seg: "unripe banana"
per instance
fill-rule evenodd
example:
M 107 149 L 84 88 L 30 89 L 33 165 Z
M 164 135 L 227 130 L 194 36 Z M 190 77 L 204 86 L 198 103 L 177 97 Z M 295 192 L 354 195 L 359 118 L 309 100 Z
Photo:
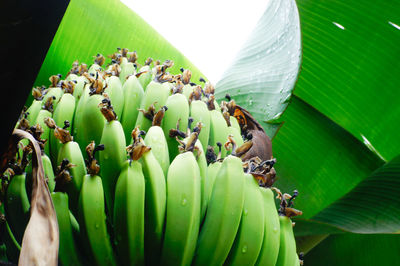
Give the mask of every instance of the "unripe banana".
M 165 104 L 168 109 L 165 114 L 164 118 L 162 121 L 162 127 L 167 140 L 169 156 L 171 162 L 179 153 L 177 142 L 175 136 L 170 136 L 169 131 L 177 127 L 177 123 L 179 123 L 179 128 L 182 130 L 186 130 L 188 126 L 189 111 L 189 107 L 188 102 L 185 96 L 181 93 L 177 93 L 168 97 L 168 98 Z
M 163 106 L 164 106 L 167 99 L 170 94 L 170 85 L 168 85 L 168 82 L 164 83 L 159 83 L 155 81 L 151 81 L 147 86 L 144 93 L 143 97 L 141 101 L 140 107 L 142 111 L 139 112 L 136 122 L 135 127 L 139 126 L 141 130 L 147 131 L 150 127 L 152 123 L 152 119 L 153 118 L 149 119 L 145 117 L 144 112 L 148 111 L 149 108 L 152 104 L 154 106 L 154 110 L 159 110 Z
M 59 230 L 59 237 L 60 241 L 59 248 L 59 258 L 60 262 L 64 265 L 82 265 L 82 258 L 79 257 L 79 250 L 76 246 L 73 234 L 73 230 L 70 218 L 70 213 L 68 207 L 68 194 L 61 192 L 52 192 L 51 195 L 57 218 Z
M 101 177 L 97 175 L 99 168 L 94 157 L 96 149 L 93 142 L 87 146 L 88 158 L 88 174 L 83 177 L 83 181 L 79 199 L 78 214 L 81 233 L 83 238 L 86 243 L 84 247 L 88 249 L 89 257 L 92 262 L 89 264 L 104 265 L 116 265 L 116 261 L 114 256 L 110 238 L 107 232 L 105 209 L 104 192 Z
M 197 139 L 194 146 L 194 150 L 196 150 L 195 155 L 195 157 L 199 167 L 201 180 L 201 202 L 200 221 L 202 222 L 205 216 L 206 211 L 209 199 L 208 194 L 209 194 L 208 187 L 209 187 L 208 182 L 208 172 L 206 155 L 202 147 L 201 140 Z M 193 134 L 188 135 L 190 136 L 181 141 L 186 145 L 188 145 L 188 142 L 192 142 Z M 201 124 L 196 124 L 198 125 L 194 128 L 194 132 L 197 132 L 196 138 L 198 138 L 199 129 L 201 133 L 202 127 L 201 129 Z
M 222 265 L 226 259 L 234 241 L 239 225 L 243 208 L 244 198 L 244 185 L 245 179 L 243 171 L 242 162 L 240 158 L 229 155 L 224 160 L 218 173 L 213 189 L 212 195 L 208 205 L 207 213 L 202 227 L 200 232 L 195 255 L 193 262 L 194 265 Z
M 199 139 L 203 146 L 203 151 L 206 151 L 209 142 L 210 128 L 210 113 L 207 107 L 206 103 L 200 100 L 196 100 L 191 102 L 190 107 L 190 115 L 193 119 L 193 127 L 199 123 L 200 121 L 202 124 L 202 128 L 199 135 Z
M 14 263 L 18 263 L 19 254 L 20 254 L 21 247 L 17 240 L 15 238 L 7 221 L 5 221 L 5 232 L 4 239 L 3 239 L 6 246 L 7 247 L 6 252 L 8 260 Z
M 146 146 L 141 136 L 144 132 L 140 132 L 138 128 L 135 128 L 132 133 L 133 144 L 129 145 L 127 148 L 129 155 L 133 160 L 137 160 L 141 163 L 146 185 L 145 186 L 145 209 L 144 213 L 146 223 L 144 229 L 145 262 L 149 265 L 158 265 L 160 257 L 164 225 L 166 205 L 166 183 L 162 168 L 154 156 L 150 147 Z
M 126 265 L 144 265 L 144 233 L 145 211 L 145 182 L 142 170 L 142 165 L 138 162 L 129 160 L 124 163 L 115 188 L 114 213 L 114 227 L 116 251 L 121 264 Z
M 27 118 L 31 125 L 33 125 L 36 120 L 37 116 L 40 111 L 42 107 L 42 99 L 38 100 L 34 99 L 31 105 L 27 110 L 26 113 L 28 113 L 28 114 Z
M 251 174 L 245 174 L 245 196 L 242 216 L 238 232 L 234 243 L 231 249 L 227 260 L 225 263 L 229 265 L 254 265 L 257 259 L 263 243 L 264 233 L 264 213 L 263 198 L 258 183 Z
M 219 142 L 223 144 L 228 140 L 228 127 L 226 122 L 221 112 L 216 110 L 211 110 L 210 113 L 210 133 L 209 140 L 208 144 L 214 147 L 214 151 L 218 151 L 218 147 L 216 143 Z M 222 158 L 224 158 L 226 154 L 226 150 L 222 149 L 221 154 Z
M 72 178 L 71 182 L 65 184 L 65 190 L 68 194 L 69 204 L 71 210 L 76 216 L 79 197 L 82 184 L 83 176 L 87 174 L 83 156 L 78 143 L 73 141 L 72 137 L 64 139 L 60 140 L 63 143 L 59 151 L 57 159 L 57 165 L 62 164 L 63 160 L 68 160 L 68 162 L 74 166 L 69 169 Z
M 227 154 L 232 154 L 230 153 L 235 152 L 236 148 L 242 146 L 244 142 L 241 134 L 241 130 L 237 120 L 235 117 L 231 116 L 230 115 L 228 111 L 224 108 L 223 115 L 228 126 L 228 136 L 232 136 L 234 143 L 234 147 L 232 147 L 232 149 L 227 150 Z
M 234 116 L 230 116 L 230 121 L 231 127 L 232 127 L 236 128 L 238 132 L 240 132 L 241 135 L 241 129 L 239 124 L 237 120 Z
M 74 118 L 75 108 L 76 102 L 74 96 L 70 93 L 65 92 L 61 98 L 53 114 L 53 117 L 55 124 L 61 127 L 64 125 L 64 121 L 69 121 L 69 127 L 72 133 L 72 122 Z M 54 134 L 49 134 L 50 148 L 50 156 L 53 162 L 57 161 L 59 151 L 62 145 L 60 141 L 56 138 Z
M 135 75 L 131 75 L 126 81 L 123 86 L 124 102 L 124 107 L 122 113 L 121 119 L 120 120 L 123 127 L 126 140 L 126 143 L 130 143 L 131 133 L 135 126 L 136 120 L 138 116 L 138 110 L 140 106 L 144 93 L 144 91 L 140 83 Z
M 63 91 L 59 85 L 59 82 L 61 78 L 61 76 L 59 73 L 58 75 L 54 75 L 49 78 L 49 79 L 51 83 L 50 87 L 46 90 L 46 94 L 44 96 L 42 103 L 45 103 L 50 98 L 54 98 L 53 105 L 54 109 L 56 108 L 59 100 L 62 96 L 63 95 Z
M 49 157 L 45 154 L 41 155 L 43 166 L 45 177 L 45 181 L 46 181 L 50 192 L 53 192 L 55 187 L 55 180 L 53 168 L 52 163 Z M 32 178 L 30 178 L 31 180 L 32 182 Z
M 50 118 L 52 117 L 52 113 L 50 111 L 43 109 L 38 113 L 38 115 L 34 124 L 39 124 L 42 129 L 43 129 L 43 133 L 41 135 L 41 139 L 47 140 L 46 144 L 44 146 L 44 151 L 46 155 L 50 156 L 50 145 L 49 140 L 50 134 L 50 130 L 46 125 L 44 121 L 46 118 Z
M 79 75 L 72 73 L 70 73 L 66 76 L 65 81 L 72 81 L 77 80 L 78 76 Z
M 122 167 L 127 158 L 126 151 L 126 143 L 123 129 L 121 123 L 117 120 L 109 99 L 105 98 L 102 103 L 101 113 L 102 113 L 107 121 L 104 125 L 100 143 L 104 144 L 104 151 L 99 154 L 99 162 L 101 166 L 100 174 L 102 178 L 108 212 L 112 220 L 113 209 L 114 205 L 114 200 L 115 186 Z
M 121 71 L 119 75 L 119 78 L 122 85 L 127 81 L 127 77 L 131 75 L 135 74 L 136 70 L 134 65 L 135 64 L 131 62 L 127 62 L 127 63 L 123 65 L 121 63 Z
M 139 69 L 138 73 L 145 72 L 138 77 L 139 81 L 144 89 L 145 90 L 148 88 L 146 87 L 150 84 L 153 75 L 152 70 L 149 65 L 145 65 Z
M 117 114 L 118 119 L 120 119 L 123 111 L 124 105 L 124 94 L 122 86 L 120 79 L 116 76 L 110 76 L 105 79 L 106 86 L 104 90 L 104 93 L 106 93 L 110 99 L 113 105 L 115 113 Z
M 276 264 L 274 264 L 278 266 L 299 265 L 299 259 L 296 252 L 296 244 L 294 235 L 292 222 L 290 218 L 285 216 L 279 216 L 280 228 L 280 238 L 279 253 Z
M 189 97 L 192 92 L 193 92 L 193 88 L 197 86 L 193 86 L 189 84 L 185 84 L 182 89 L 182 93 L 187 99 L 188 101 L 189 99 Z
M 79 76 L 72 80 L 72 81 L 76 82 L 75 89 L 74 87 L 73 95 L 76 101 L 76 105 L 77 104 L 83 93 L 84 88 L 86 83 L 88 83 L 88 80 L 83 76 Z
M 147 146 L 151 147 L 151 152 L 155 158 L 158 162 L 162 169 L 164 176 L 167 176 L 168 170 L 170 163 L 169 153 L 167 141 L 163 130 L 160 126 L 153 125 L 149 129 L 145 136 L 144 141 L 145 142 Z
M 26 191 L 25 186 L 25 173 L 15 175 L 11 178 L 10 182 L 7 187 L 5 203 L 5 210 L 6 218 L 13 234 L 18 243 L 22 243 L 22 238 L 27 224 L 29 220 L 29 213 L 30 205 Z
M 83 89 L 81 96 L 76 104 L 76 108 L 75 113 L 81 115 L 79 115 L 74 116 L 74 119 L 73 124 L 75 125 L 72 132 L 74 133 L 72 134 L 78 141 L 78 136 L 81 130 L 78 130 L 78 126 L 76 125 L 80 125 L 83 124 L 79 121 L 82 119 L 82 111 L 85 105 L 87 98 L 89 97 L 90 89 L 91 84 L 87 82 Z
M 79 144 L 81 150 L 84 150 L 86 145 L 92 141 L 99 143 L 101 139 L 102 134 L 105 122 L 105 119 L 99 110 L 98 106 L 104 98 L 104 96 L 97 94 L 95 94 L 90 96 L 86 99 L 81 111 L 80 115 L 76 115 L 81 117 L 74 126 L 79 129 L 79 133 L 76 136 L 76 140 Z
M 209 200 L 210 202 L 213 189 L 213 187 L 214 183 L 219 171 L 222 164 L 222 162 L 218 161 L 214 161 L 216 162 L 211 163 L 208 165 L 207 174 L 207 180 L 206 184 L 208 193 L 208 202 Z
M 263 265 L 271 266 L 275 265 L 277 260 L 279 250 L 280 242 L 280 229 L 278 213 L 276 207 L 275 202 L 274 195 L 273 191 L 269 188 L 259 187 L 260 190 L 263 197 L 262 201 L 264 210 L 265 219 L 264 234 L 264 238 L 261 250 L 259 256 L 257 260 L 256 265 L 265 266 Z
M 172 162 L 168 171 L 167 184 L 167 202 L 166 223 L 162 253 L 161 261 L 161 265 L 190 265 L 195 250 L 200 224 L 201 191 L 200 182 L 200 171 L 195 158 L 192 152 L 188 151 L 178 155 Z

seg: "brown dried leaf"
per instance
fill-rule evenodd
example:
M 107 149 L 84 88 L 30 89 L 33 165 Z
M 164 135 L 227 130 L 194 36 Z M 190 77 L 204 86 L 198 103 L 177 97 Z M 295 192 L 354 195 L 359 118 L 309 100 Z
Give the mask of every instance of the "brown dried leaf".
M 44 178 L 44 173 L 41 155 L 41 151 L 39 145 L 32 135 L 22 130 L 15 129 L 12 136 L 19 140 L 25 138 L 29 139 L 33 146 L 33 151 L 34 153 L 32 157 L 33 171 L 32 175 L 33 181 L 31 203 L 31 216 L 24 233 L 18 265 L 58 265 L 59 232 L 57 219 L 51 196 Z

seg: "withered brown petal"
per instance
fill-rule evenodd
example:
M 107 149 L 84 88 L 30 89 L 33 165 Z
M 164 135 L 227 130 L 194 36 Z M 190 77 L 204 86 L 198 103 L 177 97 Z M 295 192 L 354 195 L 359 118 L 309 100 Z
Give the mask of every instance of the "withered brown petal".
M 46 183 L 44 177 L 44 173 L 41 155 L 41 151 L 39 145 L 32 135 L 22 130 L 15 129 L 12 136 L 16 136 L 18 140 L 26 138 L 33 144 L 33 151 L 34 153 L 32 157 L 33 169 L 32 178 L 33 178 L 30 219 L 24 233 L 18 265 L 52 265 L 56 266 L 58 264 L 59 230 L 56 215 L 52 200 Z

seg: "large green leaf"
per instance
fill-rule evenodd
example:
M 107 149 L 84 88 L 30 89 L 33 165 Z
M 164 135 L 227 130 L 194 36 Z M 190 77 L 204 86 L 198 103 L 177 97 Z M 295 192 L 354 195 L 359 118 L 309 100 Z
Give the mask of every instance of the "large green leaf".
M 71 0 L 69 5 L 41 68 L 35 84 L 37 86 L 49 84 L 49 76 L 59 73 L 65 75 L 69 70 L 74 60 L 87 63 L 89 65 L 93 63 L 94 57 L 98 52 L 107 55 L 114 53 L 117 47 L 126 48 L 132 51 L 136 50 L 139 57 L 138 61 L 141 65 L 149 57 L 163 61 L 167 59 L 173 60 L 175 64 L 171 71 L 175 73 L 179 72 L 180 67 L 191 68 L 193 80 L 198 80 L 202 73 L 185 57 L 141 18 L 135 13 L 117 0 Z
M 274 155 L 277 159 L 276 170 L 279 178 L 275 185 L 282 190 L 291 193 L 295 188 L 300 192 L 296 200 L 295 207 L 303 211 L 302 218 L 311 218 L 350 191 L 373 171 L 383 163 L 376 155 L 371 152 L 361 143 L 356 140 L 352 135 L 320 113 L 311 106 L 294 96 L 290 104 L 282 117 L 285 122 L 274 139 L 273 143 Z
M 304 265 L 314 266 L 327 265 L 349 265 L 353 266 L 380 265 L 399 265 L 400 241 L 400 237 L 397 235 L 383 235 L 385 234 L 373 235 L 347 234 L 343 234 L 339 235 L 334 235 L 330 236 L 305 255 Z
M 400 25 L 400 2 L 396 0 L 372 1 L 348 1 L 342 0 L 326 1 L 298 0 L 303 40 L 303 59 L 302 70 L 294 93 L 299 97 L 314 107 L 355 136 L 358 140 L 367 144 L 388 161 L 400 153 L 400 141 L 398 141 L 400 118 L 400 78 Z
M 313 217 L 313 219 L 336 226 L 348 231 L 360 233 L 391 233 L 400 231 L 400 199 L 399 195 L 400 189 L 400 155 L 377 170 L 370 176 L 364 180 L 355 188 L 349 193 L 339 200 Z
M 216 85 L 216 99 L 222 100 L 228 92 L 238 104 L 246 107 L 258 121 L 269 121 L 279 118 L 282 113 L 287 106 L 288 100 L 294 87 L 300 65 L 301 53 L 301 43 L 298 11 L 294 0 L 276 0 L 270 2 L 262 17 L 232 64 L 226 71 L 221 79 Z M 266 128 L 268 135 L 272 137 L 278 127 L 271 126 Z

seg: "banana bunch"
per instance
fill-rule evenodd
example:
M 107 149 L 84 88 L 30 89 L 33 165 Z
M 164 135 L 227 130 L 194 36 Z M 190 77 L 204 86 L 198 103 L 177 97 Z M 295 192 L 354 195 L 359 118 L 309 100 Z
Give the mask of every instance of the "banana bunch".
M 201 78 L 199 85 L 191 81 L 191 70 L 181 68 L 180 73 L 172 74 L 167 71 L 175 66 L 172 60 L 161 61 L 148 58 L 143 65 L 138 64 L 138 53 L 119 48 L 110 56 L 111 62 L 105 65 L 106 57 L 98 53 L 90 67 L 75 60 L 64 81 L 60 74 L 51 76 L 49 88 L 43 86 L 32 89 L 34 99 L 30 107 L 25 108 L 16 127 L 32 134 L 41 146 L 44 170 L 58 220 L 60 236 L 59 261 L 61 265 L 273 265 L 295 266 L 302 263 L 297 253 L 291 218 L 302 213 L 292 207 L 297 191 L 291 196 L 272 186 L 276 177 L 270 141 L 260 124 L 243 108 L 227 95 L 226 101 L 217 102 L 214 97 L 215 87 Z M 29 218 L 32 171 L 31 145 L 21 140 L 17 154 L 8 162 L 8 169 L 2 174 L 0 210 L 4 215 L 0 244 L 9 261 L 16 262 L 25 228 Z M 280 208 L 276 208 L 276 199 L 280 199 Z

